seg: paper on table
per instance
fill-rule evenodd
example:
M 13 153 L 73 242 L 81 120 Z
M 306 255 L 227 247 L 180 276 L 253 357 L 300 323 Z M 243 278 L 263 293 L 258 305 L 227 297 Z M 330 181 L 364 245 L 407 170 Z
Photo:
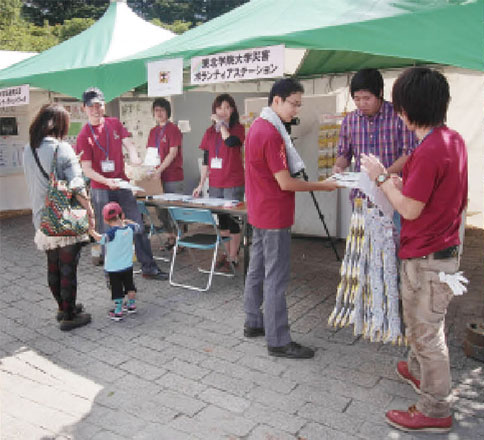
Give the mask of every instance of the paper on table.
M 220 198 L 212 198 L 208 197 L 210 198 L 192 198 L 190 201 L 191 203 L 210 206 L 215 206 L 213 207 L 221 206 L 232 207 L 237 205 L 241 202 L 237 200 L 232 200 Z
M 234 200 L 219 198 L 196 198 L 189 195 L 185 195 L 173 193 L 163 193 L 165 194 L 155 195 L 153 197 L 154 200 L 174 201 L 179 201 L 191 203 L 195 205 L 203 205 L 217 207 L 223 206 L 226 207 L 232 207 L 236 206 L 241 202 L 238 200 Z
M 154 194 L 153 199 L 158 199 L 168 201 L 191 201 L 192 197 L 193 196 L 174 193 L 165 193 L 163 194 L 155 195 Z

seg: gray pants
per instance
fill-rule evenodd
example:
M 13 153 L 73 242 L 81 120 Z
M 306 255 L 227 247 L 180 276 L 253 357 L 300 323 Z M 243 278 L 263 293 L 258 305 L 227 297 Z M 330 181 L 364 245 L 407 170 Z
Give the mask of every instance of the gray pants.
M 161 208 L 156 208 L 157 215 L 159 219 L 162 224 L 165 231 L 169 233 L 176 234 L 176 228 L 170 216 L 167 208 Z M 164 193 L 172 193 L 183 194 L 184 182 L 182 181 L 173 181 L 169 182 L 163 182 L 163 189 Z
M 244 299 L 244 307 L 246 315 L 245 326 L 265 329 L 265 335 L 268 346 L 275 347 L 283 346 L 291 342 L 288 320 L 288 314 L 285 295 L 290 277 L 290 248 L 291 238 L 290 229 L 261 229 L 253 227 L 253 232 L 250 263 L 245 284 Z M 264 315 L 261 309 L 264 302 Z
M 92 204 L 95 212 L 96 222 L 96 230 L 102 234 L 107 229 L 102 216 L 102 209 L 107 203 L 113 201 L 118 203 L 122 208 L 126 218 L 134 221 L 142 226 L 143 224 L 142 218 L 137 206 L 136 200 L 130 190 L 122 189 L 117 190 L 95 189 L 91 189 L 92 199 Z M 157 273 L 159 269 L 153 259 L 150 241 L 145 233 L 134 235 L 135 250 L 138 261 L 141 263 L 143 273 L 152 274 Z

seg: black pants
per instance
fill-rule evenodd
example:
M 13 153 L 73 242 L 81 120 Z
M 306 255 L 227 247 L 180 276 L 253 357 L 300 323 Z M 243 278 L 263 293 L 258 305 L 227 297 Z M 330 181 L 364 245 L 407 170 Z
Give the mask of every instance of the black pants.
M 48 285 L 58 305 L 58 309 L 64 312 L 65 319 L 72 319 L 75 307 L 77 292 L 77 268 L 80 256 L 82 245 L 80 242 L 75 244 L 46 251 L 48 266 Z
M 111 288 L 112 296 L 112 300 L 121 299 L 130 291 L 136 291 L 133 279 L 133 267 L 119 272 L 108 272 Z

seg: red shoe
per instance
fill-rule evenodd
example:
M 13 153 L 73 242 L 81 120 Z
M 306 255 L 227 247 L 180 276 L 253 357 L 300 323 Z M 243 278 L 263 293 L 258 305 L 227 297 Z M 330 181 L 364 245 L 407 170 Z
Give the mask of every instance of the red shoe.
M 440 418 L 427 417 L 416 409 L 415 405 L 411 406 L 407 411 L 393 410 L 386 412 L 386 422 L 400 430 L 409 431 L 421 431 L 441 433 L 450 431 L 452 427 L 452 416 Z
M 399 377 L 410 384 L 419 395 L 421 393 L 420 386 L 420 380 L 416 379 L 410 372 L 408 368 L 408 363 L 405 361 L 398 361 L 396 371 Z

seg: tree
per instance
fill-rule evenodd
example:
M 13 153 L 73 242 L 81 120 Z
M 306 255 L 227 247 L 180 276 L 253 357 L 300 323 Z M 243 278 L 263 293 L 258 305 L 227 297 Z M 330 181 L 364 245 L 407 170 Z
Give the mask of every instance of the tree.
M 72 18 L 74 19 L 64 21 L 63 25 L 57 25 L 58 31 L 57 29 L 56 35 L 58 35 L 59 41 L 60 43 L 82 32 L 88 28 L 95 23 L 95 20 L 91 18 Z
M 22 6 L 21 0 L 0 0 L 0 8 L 1 12 L 0 17 L 0 29 L 5 28 L 3 27 L 9 26 L 16 23 L 20 20 L 20 14 Z
M 192 24 L 191 22 L 187 22 L 180 20 L 176 20 L 171 24 L 164 23 L 162 22 L 157 18 L 151 20 L 151 23 L 164 28 L 171 31 L 176 34 L 181 34 L 190 29 L 190 28 Z
M 62 24 L 65 20 L 70 20 L 74 18 L 89 18 L 95 20 L 99 19 L 109 6 L 109 0 L 29 0 L 23 2 L 22 13 L 25 19 L 41 27 L 46 19 L 50 25 Z
M 80 33 L 100 18 L 109 6 L 110 0 L 23 0 L 0 0 L 0 48 L 10 50 L 35 51 L 42 51 Z M 178 34 L 182 33 L 194 26 L 212 19 L 248 1 L 249 0 L 128 0 L 128 5 L 139 15 L 157 25 L 162 26 Z

